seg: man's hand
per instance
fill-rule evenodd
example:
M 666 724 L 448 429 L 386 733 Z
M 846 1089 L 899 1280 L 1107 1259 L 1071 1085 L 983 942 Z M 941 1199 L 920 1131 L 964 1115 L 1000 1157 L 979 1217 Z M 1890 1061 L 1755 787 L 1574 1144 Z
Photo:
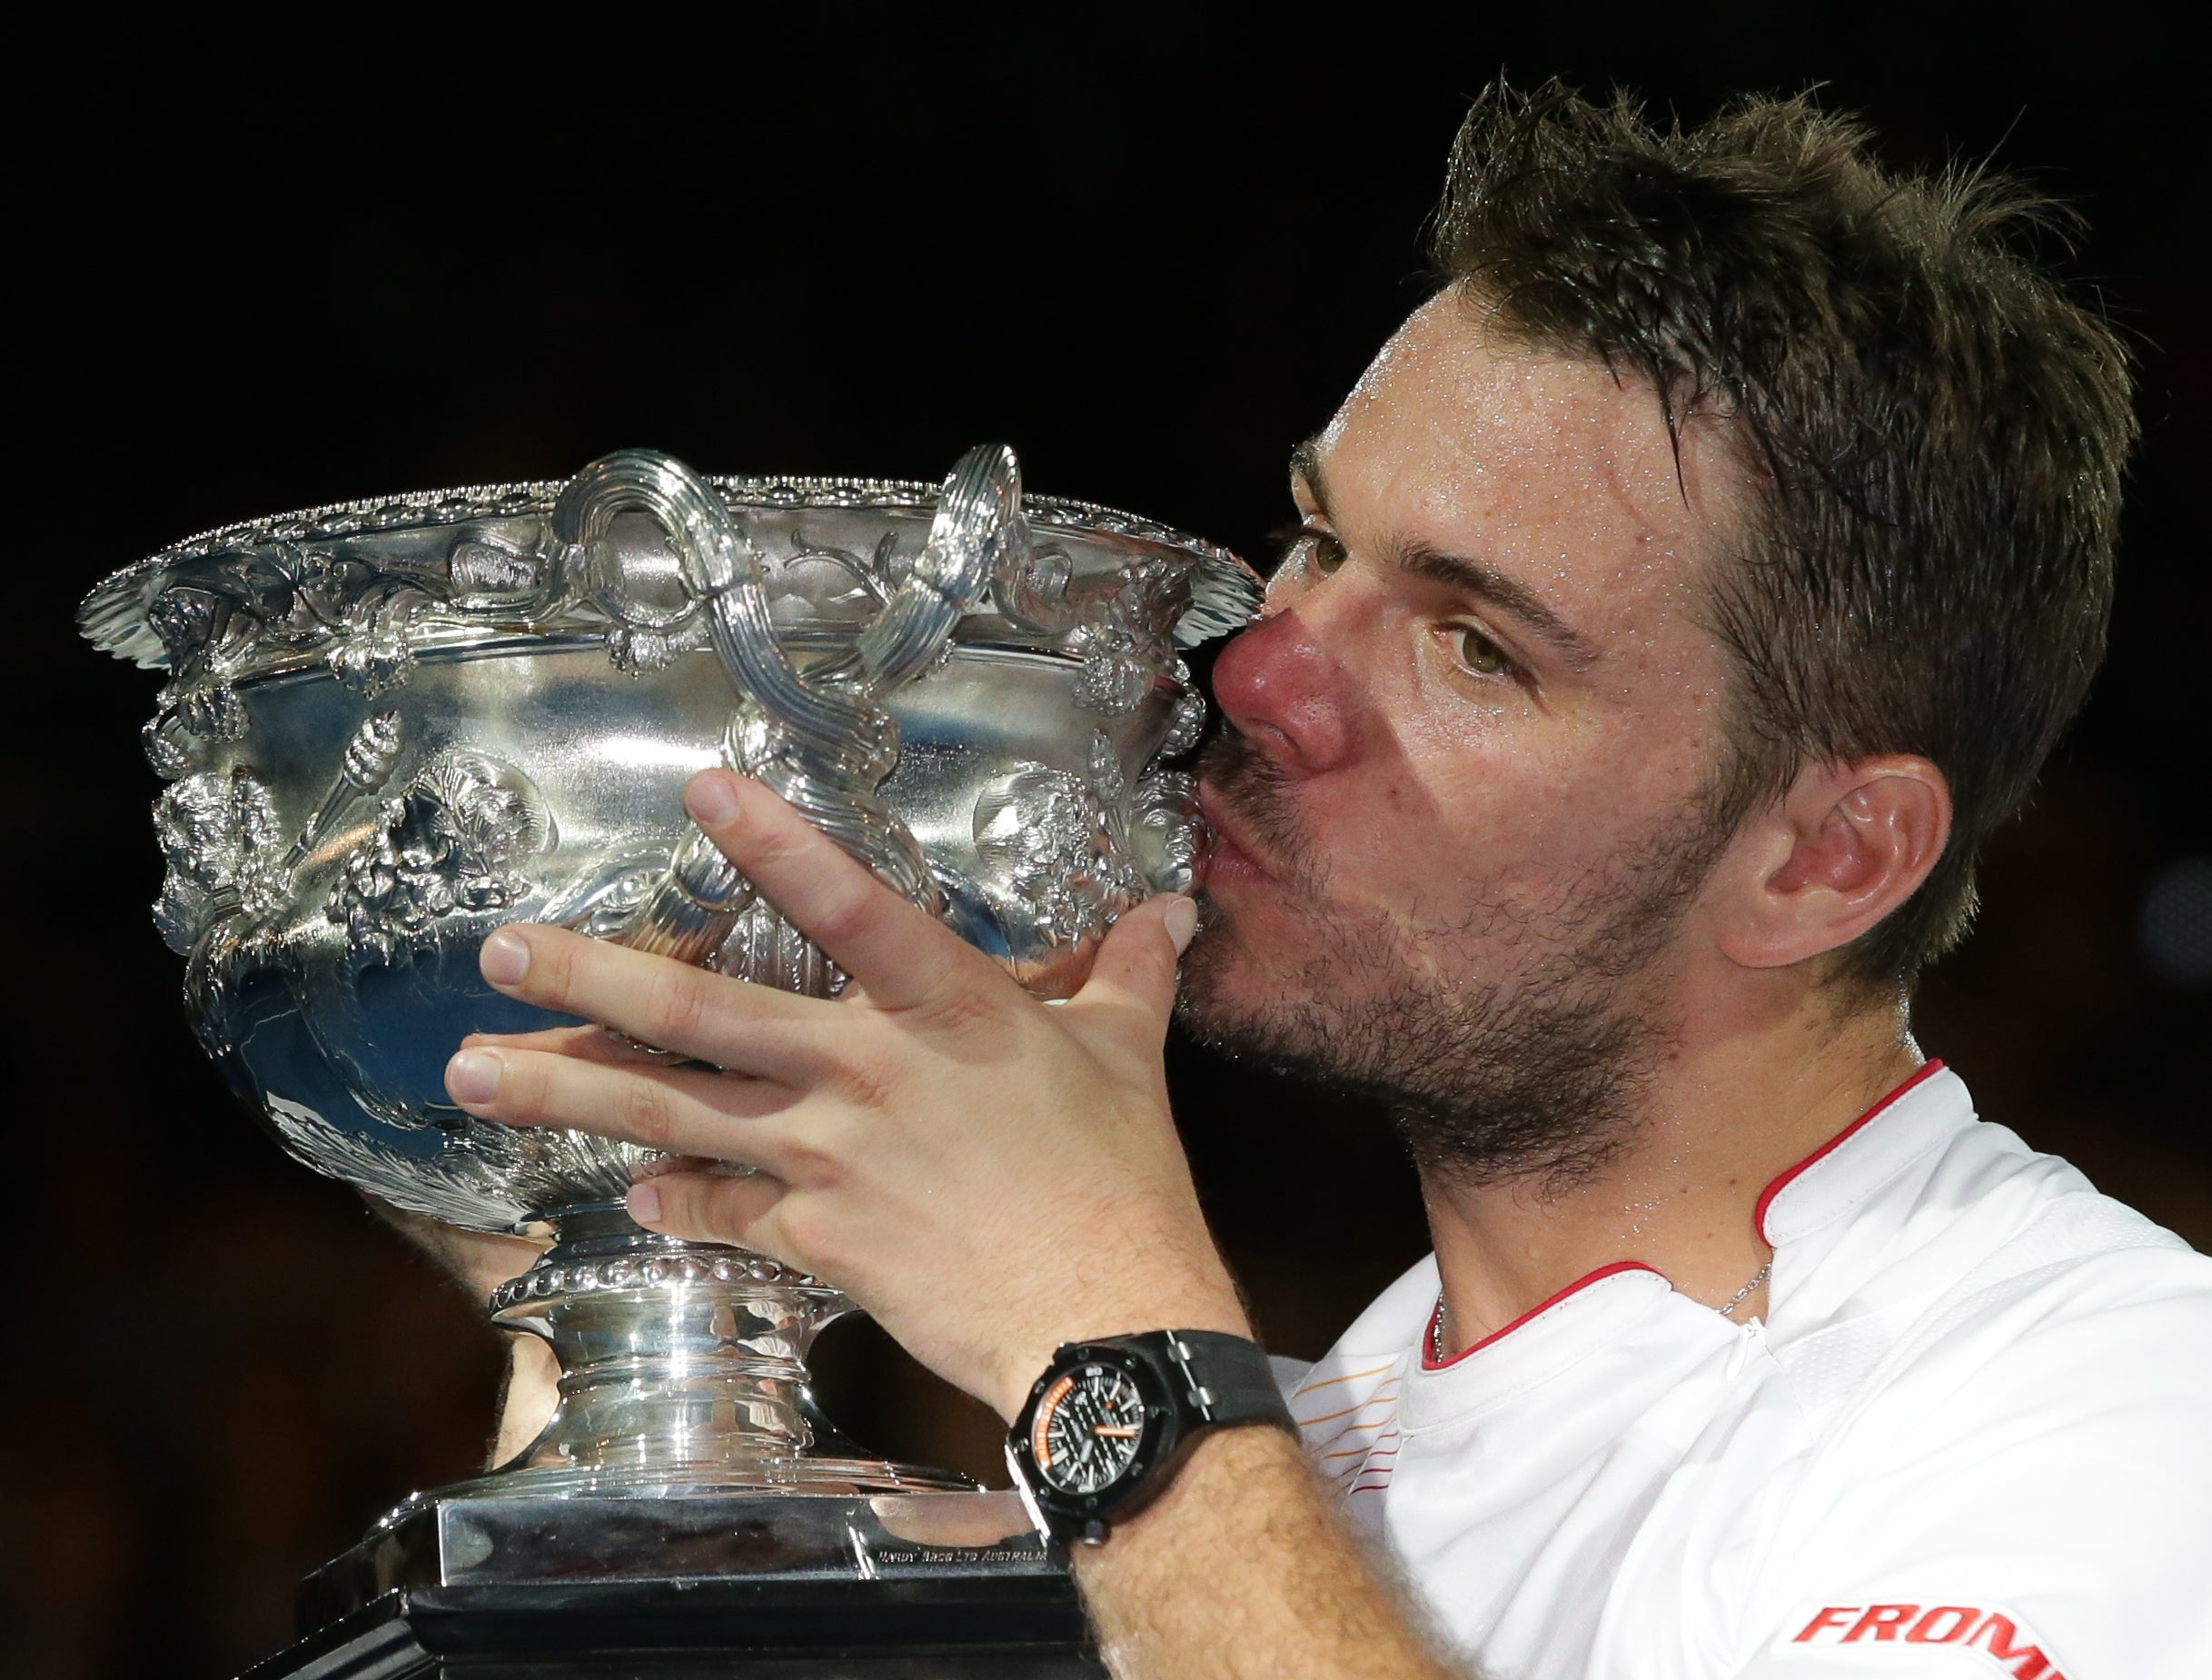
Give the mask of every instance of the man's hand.
M 757 1169 L 757 1177 L 679 1168 L 632 1188 L 630 1208 L 642 1224 L 680 1237 L 740 1243 L 819 1275 L 845 1288 L 920 1360 L 1011 1418 L 1058 1343 L 1170 1327 L 1249 1332 L 1233 1286 L 1206 1231 L 1168 1110 L 1160 1054 L 1180 951 L 1195 922 L 1189 900 L 1154 900 L 1121 919 L 1081 992 L 1059 1007 L 1034 1000 L 989 959 L 887 889 L 765 788 L 713 771 L 690 785 L 693 818 L 756 886 L 854 979 L 840 1001 L 807 999 L 548 928 L 511 926 L 485 941 L 483 972 L 502 991 L 724 1069 L 672 1068 L 640 1057 L 596 1028 L 469 1041 L 449 1065 L 448 1089 L 469 1112 L 511 1124 L 569 1127 Z M 1367 1570 L 1295 1444 L 1271 1430 L 1240 1429 L 1202 1439 L 1175 1484 L 1076 1570 L 1116 1675 L 1444 1675 Z
M 504 994 L 585 1018 L 726 1071 L 659 1065 L 623 1055 L 596 1029 L 471 1040 L 448 1066 L 448 1090 L 468 1112 L 512 1125 L 570 1128 L 758 1169 L 754 1177 L 679 1169 L 633 1187 L 630 1209 L 642 1225 L 679 1237 L 741 1244 L 835 1282 L 926 1365 L 1011 1418 L 1059 1342 L 1171 1327 L 1250 1332 L 1229 1277 L 1208 1235 L 1168 1108 L 1161 1055 L 1180 952 L 1195 921 L 1188 899 L 1156 899 L 1126 915 L 1102 947 L 1088 984 L 1062 1006 L 1030 998 L 997 964 L 881 884 L 769 790 L 724 771 L 696 777 L 687 795 L 692 818 L 771 902 L 853 978 L 841 1000 L 808 999 L 553 929 L 515 924 L 485 941 L 483 973 Z

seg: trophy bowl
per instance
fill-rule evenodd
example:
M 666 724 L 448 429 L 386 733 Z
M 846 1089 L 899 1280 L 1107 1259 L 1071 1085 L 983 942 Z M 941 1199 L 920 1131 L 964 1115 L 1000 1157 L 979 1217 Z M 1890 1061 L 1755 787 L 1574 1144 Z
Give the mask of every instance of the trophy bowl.
M 878 1495 L 967 1486 L 956 1477 L 874 1460 L 827 1431 L 807 1392 L 804 1356 L 815 1331 L 850 1307 L 836 1291 L 762 1255 L 649 1234 L 623 1212 L 625 1190 L 657 1167 L 653 1152 L 582 1134 L 511 1128 L 462 1114 L 443 1092 L 442 1066 L 467 1032 L 525 1030 L 560 1020 L 491 991 L 477 970 L 481 939 L 508 921 L 554 923 L 797 992 L 834 998 L 844 978 L 709 845 L 683 814 L 680 790 L 696 770 L 724 764 L 770 784 L 879 878 L 988 952 L 1039 996 L 1066 996 L 1116 917 L 1152 890 L 1187 889 L 1202 839 L 1189 780 L 1166 765 L 1195 744 L 1204 712 L 1179 652 L 1244 624 L 1259 601 L 1258 579 L 1229 552 L 1133 516 L 1023 493 L 1011 451 L 985 445 L 965 454 L 940 487 L 872 480 L 703 478 L 663 454 L 612 454 L 569 481 L 434 492 L 286 514 L 194 537 L 107 579 L 84 602 L 79 623 L 95 646 L 168 673 L 144 744 L 168 785 L 153 814 L 168 870 L 154 918 L 185 961 L 184 998 L 196 1034 L 232 1087 L 296 1159 L 403 1208 L 475 1231 L 535 1231 L 551 1241 L 539 1263 L 493 1293 L 496 1320 L 550 1338 L 563 1369 L 557 1416 L 515 1462 L 462 1491 L 489 1499 L 659 1491 Z

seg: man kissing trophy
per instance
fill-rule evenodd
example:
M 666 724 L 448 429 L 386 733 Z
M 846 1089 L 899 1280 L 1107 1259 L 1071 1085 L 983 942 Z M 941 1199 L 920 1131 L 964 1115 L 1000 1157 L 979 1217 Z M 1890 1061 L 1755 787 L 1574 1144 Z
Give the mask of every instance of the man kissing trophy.
M 491 1297 L 496 1322 L 547 1339 L 561 1366 L 558 1409 L 535 1441 L 484 1478 L 412 1497 L 302 1588 L 302 1642 L 256 1672 L 273 1676 L 441 1675 L 471 1659 L 552 1675 L 611 1658 L 656 1674 L 739 1658 L 914 1675 L 980 1658 L 1005 1675 L 1091 1672 L 1072 1592 L 1019 1496 L 868 1456 L 825 1426 L 806 1386 L 808 1343 L 851 1304 L 813 1277 L 748 1250 L 655 1235 L 630 1219 L 624 1197 L 670 1158 L 632 1142 L 486 1121 L 457 1107 L 443 1083 L 448 1056 L 472 1032 L 600 1034 L 610 1058 L 676 1058 L 502 996 L 479 967 L 486 938 L 512 922 L 558 926 L 813 999 L 838 998 L 848 978 L 685 818 L 682 788 L 701 769 L 732 768 L 774 789 L 848 856 L 1049 999 L 1076 990 L 1108 927 L 1152 892 L 1188 890 L 1202 834 L 1188 778 L 1166 766 L 1195 744 L 1204 711 L 1179 652 L 1244 624 L 1259 599 L 1255 576 L 1226 552 L 1125 513 L 1023 494 L 1012 452 L 988 445 L 966 453 L 939 488 L 884 481 L 712 479 L 646 450 L 609 455 L 569 481 L 415 494 L 256 521 L 182 542 L 103 582 L 79 615 L 95 646 L 168 673 L 144 744 L 168 785 L 154 813 L 168 870 L 154 916 L 185 967 L 192 1024 L 230 1084 L 295 1158 L 412 1216 L 475 1233 L 536 1232 L 551 1246 Z

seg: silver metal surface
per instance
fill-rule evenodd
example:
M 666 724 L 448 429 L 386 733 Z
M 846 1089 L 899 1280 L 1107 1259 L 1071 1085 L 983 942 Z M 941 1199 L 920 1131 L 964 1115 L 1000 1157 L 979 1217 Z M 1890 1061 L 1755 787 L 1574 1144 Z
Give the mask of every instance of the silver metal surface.
M 648 1488 L 904 1493 L 956 1482 L 870 1460 L 824 1439 L 806 1396 L 804 1355 L 814 1332 L 849 1306 L 834 1292 L 759 1255 L 652 1237 L 620 1210 L 651 1152 L 580 1134 L 511 1129 L 461 1114 L 443 1093 L 442 1066 L 465 1033 L 531 1029 L 556 1019 L 491 992 L 476 967 L 482 938 L 511 920 L 553 922 L 812 996 L 834 997 L 844 980 L 688 823 L 679 797 L 691 773 L 720 763 L 765 780 L 894 889 L 952 926 L 1043 997 L 1066 995 L 1115 918 L 1150 891 L 1188 887 L 1201 837 L 1188 780 L 1168 764 L 1195 743 L 1203 711 L 1178 651 L 1241 625 L 1258 603 L 1258 580 L 1227 552 L 1110 510 L 1024 496 L 1011 452 L 988 445 L 965 455 L 940 488 L 872 481 L 706 479 L 650 451 L 608 456 L 570 482 L 426 493 L 282 516 L 196 537 L 109 578 L 86 599 L 79 621 L 95 645 L 169 673 L 144 740 L 168 786 L 154 814 L 168 869 L 154 921 L 186 961 L 185 999 L 197 1034 L 233 1087 L 299 1160 L 402 1207 L 474 1231 L 543 1229 L 558 1239 L 538 1265 L 495 1293 L 499 1320 L 550 1337 L 563 1364 L 560 1413 L 515 1466 L 470 1496 L 516 1498 Z
M 633 1492 L 609 1496 L 584 1511 L 570 1499 L 519 1496 L 490 1500 L 429 1496 L 388 1516 L 372 1529 L 360 1554 L 343 1561 L 351 1608 L 396 1586 L 518 1584 L 554 1577 L 570 1583 L 670 1577 L 702 1580 L 734 1576 L 758 1580 L 848 1573 L 858 1579 L 914 1578 L 979 1567 L 1004 1574 L 1050 1574 L 1056 1569 L 1018 1496 L 1013 1492 L 878 1494 L 788 1499 L 741 1494 L 670 1498 Z

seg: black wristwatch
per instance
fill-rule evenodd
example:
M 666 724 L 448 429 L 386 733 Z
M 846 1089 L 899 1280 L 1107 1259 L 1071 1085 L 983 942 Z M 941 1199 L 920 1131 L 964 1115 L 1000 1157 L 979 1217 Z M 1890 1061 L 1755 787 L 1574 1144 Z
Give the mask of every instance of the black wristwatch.
M 1220 1332 L 1179 1329 L 1062 1345 L 1009 1431 L 1007 1452 L 1014 1476 L 1040 1526 L 1061 1542 L 1104 1543 L 1114 1521 L 1132 1515 L 1166 1486 L 1197 1436 L 1209 1428 L 1250 1423 L 1269 1423 L 1297 1432 L 1265 1352 L 1251 1340 Z

